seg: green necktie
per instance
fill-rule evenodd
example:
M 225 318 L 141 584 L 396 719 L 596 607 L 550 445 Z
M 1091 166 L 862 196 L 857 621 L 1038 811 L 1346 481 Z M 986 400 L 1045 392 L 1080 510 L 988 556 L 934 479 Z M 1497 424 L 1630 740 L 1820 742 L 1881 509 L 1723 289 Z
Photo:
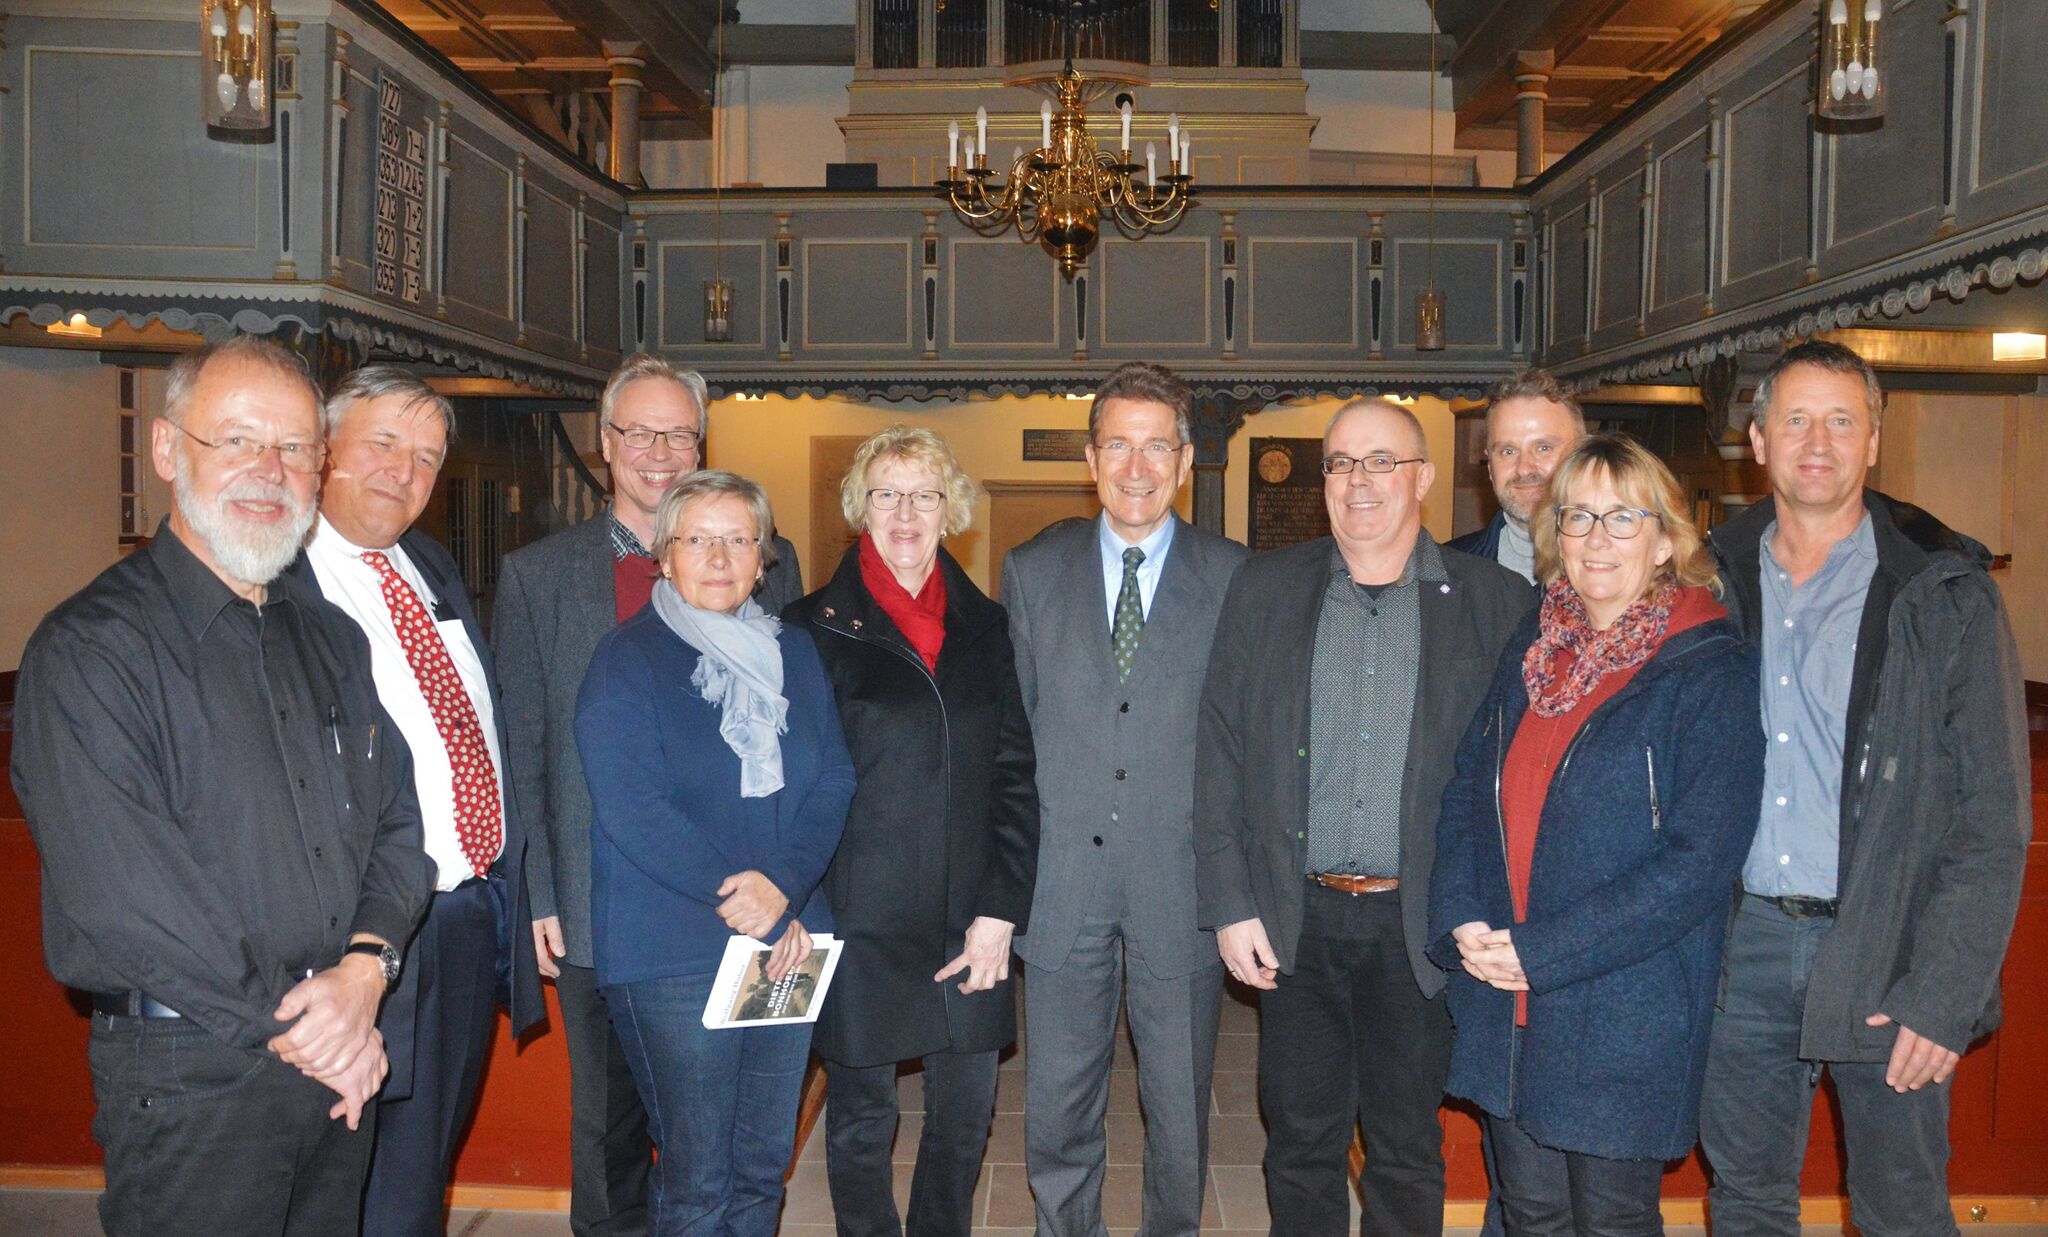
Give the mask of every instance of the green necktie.
M 1139 566 L 1146 556 L 1141 548 L 1133 546 L 1123 551 L 1123 576 L 1117 600 L 1112 637 L 1114 657 L 1120 681 L 1128 678 L 1142 636 L 1145 619 L 1138 577 Z

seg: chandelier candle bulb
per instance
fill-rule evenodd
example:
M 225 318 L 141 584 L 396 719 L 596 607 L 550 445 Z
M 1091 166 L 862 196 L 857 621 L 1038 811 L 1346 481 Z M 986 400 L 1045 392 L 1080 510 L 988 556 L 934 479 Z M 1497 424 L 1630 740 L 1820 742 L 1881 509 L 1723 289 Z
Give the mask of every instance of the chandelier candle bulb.
M 948 158 L 947 164 L 949 171 L 959 166 L 960 127 L 957 121 L 949 122 L 948 135 L 949 139 Z
M 1148 141 L 1145 150 L 1146 174 L 1146 181 L 1148 192 L 1155 188 L 1156 172 L 1156 144 Z
M 1177 113 L 1170 113 L 1168 121 L 1168 140 L 1169 161 L 1179 144 L 1179 122 Z
M 1052 146 L 1052 126 L 1053 108 L 1050 99 L 1041 103 L 1041 128 L 1042 136 L 1041 143 L 1044 148 L 1050 150 Z
M 1180 157 L 1180 166 L 1183 174 L 1192 175 L 1191 144 L 1191 137 L 1185 136 L 1181 140 Z
M 1129 162 L 1129 154 L 1131 147 L 1131 129 L 1133 113 L 1132 104 L 1126 100 L 1120 107 L 1120 148 L 1123 153 L 1125 163 Z
M 977 108 L 976 119 L 977 130 L 976 135 L 976 148 L 985 152 L 987 148 L 987 138 L 988 116 L 986 106 Z

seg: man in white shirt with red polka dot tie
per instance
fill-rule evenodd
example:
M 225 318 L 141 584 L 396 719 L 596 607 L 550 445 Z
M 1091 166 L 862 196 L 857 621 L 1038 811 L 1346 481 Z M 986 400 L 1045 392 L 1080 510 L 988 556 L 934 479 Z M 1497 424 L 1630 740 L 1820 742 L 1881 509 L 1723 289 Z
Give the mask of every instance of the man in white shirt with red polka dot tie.
M 488 648 L 477 629 L 457 567 L 442 547 L 410 528 L 428 502 L 455 427 L 449 402 L 403 368 L 371 365 L 350 375 L 328 401 L 325 418 L 329 450 L 319 518 L 298 570 L 309 571 L 324 597 L 354 619 L 370 639 L 376 694 L 413 753 L 425 848 L 438 870 L 428 915 L 407 950 L 400 987 L 388 1000 L 379 1021 L 394 1063 L 382 1100 L 363 1217 L 365 1237 L 404 1237 L 445 1231 L 444 1199 L 459 1135 L 475 1106 L 504 974 L 518 989 L 508 995 L 515 1032 L 539 1018 L 540 1003 L 521 874 L 525 839 L 510 811 Z

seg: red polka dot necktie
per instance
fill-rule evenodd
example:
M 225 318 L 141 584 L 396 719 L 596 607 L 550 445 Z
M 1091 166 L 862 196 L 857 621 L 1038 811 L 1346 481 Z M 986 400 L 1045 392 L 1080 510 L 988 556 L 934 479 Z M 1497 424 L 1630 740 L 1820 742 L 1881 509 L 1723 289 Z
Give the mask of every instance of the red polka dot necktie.
M 367 551 L 361 557 L 377 571 L 399 640 L 447 751 L 453 775 L 455 825 L 460 846 L 476 875 L 485 875 L 503 846 L 502 807 L 495 768 L 474 706 L 439 633 L 414 589 L 396 572 L 384 552 Z

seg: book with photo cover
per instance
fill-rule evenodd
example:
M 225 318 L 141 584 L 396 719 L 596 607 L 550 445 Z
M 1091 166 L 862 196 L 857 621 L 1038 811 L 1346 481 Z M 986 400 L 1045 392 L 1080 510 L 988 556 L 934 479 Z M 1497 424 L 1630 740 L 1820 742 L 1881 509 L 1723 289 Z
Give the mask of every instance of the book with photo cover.
M 769 980 L 765 969 L 773 947 L 740 934 L 730 938 L 702 1018 L 702 1025 L 709 1029 L 816 1022 L 841 954 L 841 943 L 829 934 L 813 934 L 813 949 L 807 960 L 779 982 Z

